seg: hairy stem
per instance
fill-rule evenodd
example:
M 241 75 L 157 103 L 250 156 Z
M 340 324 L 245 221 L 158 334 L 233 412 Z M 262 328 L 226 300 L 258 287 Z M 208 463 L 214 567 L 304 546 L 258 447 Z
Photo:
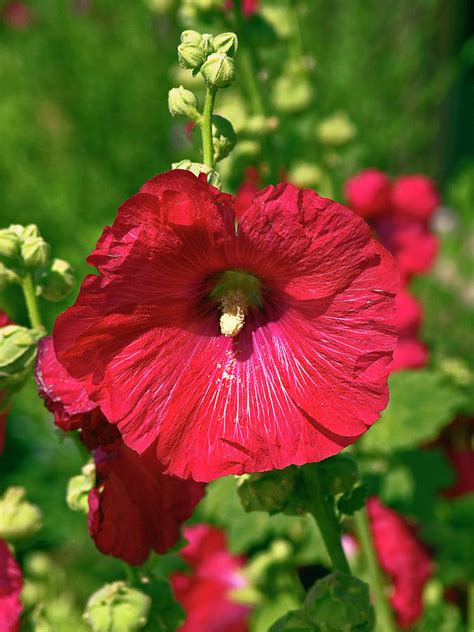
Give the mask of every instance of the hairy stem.
M 314 502 L 311 512 L 316 521 L 333 567 L 336 570 L 346 573 L 351 573 L 350 567 L 343 549 L 341 541 L 341 528 L 335 512 L 333 497 L 329 496 L 324 493 L 323 488 L 317 468 L 315 467 L 307 471 L 306 484 L 308 493 Z
M 388 602 L 385 590 L 383 574 L 379 566 L 370 530 L 368 515 L 365 507 L 355 514 L 355 518 L 356 532 L 362 548 L 370 580 L 370 587 L 375 598 L 375 607 L 379 629 L 384 632 L 395 632 L 397 628 L 395 624 L 392 610 Z
M 29 318 L 32 328 L 43 328 L 39 307 L 32 276 L 29 272 L 22 280 L 21 284 L 24 296 Z
M 212 117 L 216 94 L 216 89 L 208 87 L 206 93 L 204 108 L 201 120 L 201 130 L 203 154 L 203 163 L 212 168 L 214 167 L 214 155 L 212 137 Z

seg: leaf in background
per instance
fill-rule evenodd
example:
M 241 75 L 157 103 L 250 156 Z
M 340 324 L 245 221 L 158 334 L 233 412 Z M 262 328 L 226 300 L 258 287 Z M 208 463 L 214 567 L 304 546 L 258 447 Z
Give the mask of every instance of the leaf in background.
M 422 443 L 435 439 L 438 435 L 441 429 L 453 419 L 455 413 L 462 402 L 462 398 L 457 389 L 451 385 L 439 374 L 431 370 L 420 370 L 395 372 L 390 378 L 390 398 L 388 406 L 375 426 L 367 432 L 359 442 L 360 448 L 367 451 L 383 454 L 414 447 Z

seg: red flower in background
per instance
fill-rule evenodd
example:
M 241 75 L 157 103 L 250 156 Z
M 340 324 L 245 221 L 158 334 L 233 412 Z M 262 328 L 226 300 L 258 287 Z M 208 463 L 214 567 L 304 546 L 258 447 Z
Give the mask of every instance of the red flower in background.
M 422 308 L 419 302 L 404 289 L 400 289 L 396 298 L 396 323 L 399 336 L 391 367 L 392 371 L 408 368 L 418 368 L 426 364 L 428 356 L 428 351 L 425 345 L 417 339 L 418 332 L 422 319 Z
M 378 557 L 382 568 L 392 580 L 393 588 L 391 603 L 396 615 L 398 625 L 403 628 L 413 625 L 419 618 L 423 611 L 422 593 L 426 583 L 433 573 L 433 566 L 432 561 L 403 518 L 394 511 L 384 506 L 375 496 L 368 500 L 367 506 L 375 548 Z
M 19 1 L 12 1 L 6 3 L 1 13 L 2 20 L 9 28 L 20 31 L 22 30 L 26 30 L 33 24 L 34 16 L 32 9 L 26 3 Z
M 182 523 L 190 516 L 195 506 L 203 496 L 204 486 L 192 481 L 184 481 L 163 474 L 163 468 L 153 455 L 153 448 L 141 456 L 125 446 L 116 427 L 110 424 L 97 406 L 90 400 L 80 384 L 70 377 L 55 357 L 51 337 L 40 340 L 36 372 L 36 378 L 40 393 L 49 409 L 54 415 L 56 425 L 65 430 L 80 429 L 82 441 L 93 454 L 96 466 L 97 485 L 89 494 L 89 531 L 98 549 L 103 553 L 118 557 L 131 564 L 142 564 L 152 550 L 162 553 L 175 544 L 179 537 Z
M 389 178 L 381 171 L 374 169 L 367 169 L 354 176 L 347 181 L 345 185 L 345 193 L 349 206 L 358 214 L 364 218 L 371 218 L 383 212 L 389 208 L 390 203 L 391 183 Z
M 455 481 L 449 489 L 445 490 L 444 495 L 452 498 L 462 496 L 474 491 L 474 451 L 472 450 L 474 426 L 474 417 L 468 418 L 461 417 L 456 419 L 448 426 L 443 431 L 438 441 L 452 466 L 455 474 Z
M 249 607 L 232 601 L 231 590 L 246 587 L 246 579 L 239 573 L 245 560 L 228 552 L 224 532 L 217 528 L 202 524 L 185 527 L 184 534 L 189 543 L 179 553 L 190 566 L 190 572 L 177 572 L 170 577 L 176 598 L 186 611 L 186 622 L 179 628 L 179 632 L 246 632 Z
M 19 566 L 5 541 L 0 540 L 0 630 L 3 632 L 16 632 L 20 630 L 20 618 L 23 608 L 20 600 L 20 596 L 22 588 L 22 574 Z
M 394 181 L 391 193 L 391 204 L 394 214 L 405 215 L 421 220 L 428 220 L 433 214 L 440 203 L 440 196 L 433 181 L 429 178 L 423 175 L 406 175 L 398 178 Z
M 387 402 L 387 374 L 396 340 L 392 324 L 397 277 L 392 258 L 371 235 L 368 226 L 351 211 L 308 190 L 299 190 L 290 184 L 268 187 L 256 195 L 236 226 L 232 200 L 189 172 L 176 170 L 155 177 L 121 207 L 112 228 L 106 228 L 89 260 L 102 274 L 86 277 L 76 303 L 58 318 L 53 335 L 56 354 L 69 373 L 82 382 L 90 398 L 99 405 L 109 422 L 116 424 L 126 445 L 141 454 L 156 444 L 157 457 L 166 467 L 166 473 L 207 481 L 223 475 L 266 470 L 324 459 L 351 443 L 375 421 Z
M 261 178 L 257 168 L 253 167 L 246 168 L 244 179 L 236 194 L 234 202 L 234 210 L 236 218 L 239 220 L 240 218 L 251 205 L 254 197 L 258 192 L 261 181 Z
M 241 0 L 241 7 L 242 13 L 245 17 L 249 17 L 258 11 L 259 7 L 259 0 Z M 225 0 L 225 10 L 232 10 L 234 5 L 233 4 L 233 0 Z

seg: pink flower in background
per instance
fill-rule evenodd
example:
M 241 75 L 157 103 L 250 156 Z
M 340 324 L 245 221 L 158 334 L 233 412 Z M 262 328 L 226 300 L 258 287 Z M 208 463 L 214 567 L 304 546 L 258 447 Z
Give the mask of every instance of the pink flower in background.
M 101 273 L 86 277 L 76 303 L 57 319 L 53 335 L 57 358 L 82 385 L 89 396 L 100 407 L 109 422 L 116 424 L 127 446 L 142 454 L 155 444 L 157 457 L 166 467 L 166 473 L 206 482 L 223 475 L 266 470 L 321 460 L 342 450 L 377 420 L 388 399 L 386 382 L 396 337 L 392 326 L 397 278 L 392 258 L 372 236 L 366 224 L 348 209 L 313 192 L 285 184 L 267 188 L 257 194 L 242 215 L 236 231 L 233 199 L 186 171 L 174 170 L 151 179 L 138 193 L 123 204 L 112 227 L 106 228 L 89 260 Z
M 227 549 L 225 535 L 221 529 L 202 524 L 185 527 L 184 534 L 189 543 L 179 553 L 190 566 L 189 572 L 176 572 L 171 577 L 173 589 L 177 600 L 184 608 L 186 615 L 186 622 L 179 628 L 179 632 L 247 632 L 247 621 L 250 608 L 242 604 L 233 602 L 231 591 L 245 587 L 247 583 L 244 577 L 240 574 L 244 561 L 243 557 L 232 555 Z
M 1 12 L 1 16 L 5 24 L 11 29 L 20 31 L 22 30 L 26 30 L 33 24 L 34 16 L 32 9 L 28 4 L 20 1 L 11 1 L 6 3 Z
M 357 174 L 348 180 L 345 185 L 345 193 L 349 206 L 358 214 L 362 217 L 368 219 L 385 212 L 389 209 L 390 205 L 391 181 L 383 172 L 375 169 L 367 169 Z
M 116 427 L 110 424 L 97 406 L 89 400 L 80 383 L 74 380 L 57 361 L 53 348 L 51 337 L 40 340 L 36 372 L 39 392 L 55 419 L 55 423 L 64 430 L 80 430 L 83 443 L 94 455 L 97 479 L 96 486 L 89 494 L 89 531 L 98 549 L 103 553 L 118 557 L 131 564 L 142 564 L 153 550 L 162 553 L 175 544 L 179 537 L 182 523 L 190 516 L 195 506 L 203 496 L 204 485 L 190 481 L 185 481 L 163 474 L 163 466 L 156 460 L 152 448 L 141 456 L 125 446 Z
M 413 531 L 399 514 L 383 505 L 377 497 L 370 497 L 367 506 L 375 548 L 382 568 L 392 580 L 393 588 L 391 599 L 391 603 L 396 615 L 398 625 L 403 628 L 410 627 L 419 619 L 423 611 L 422 593 L 426 583 L 433 573 L 433 563 L 424 548 L 414 535 Z
M 408 175 L 397 178 L 394 182 L 391 191 L 391 205 L 393 214 L 406 215 L 421 220 L 428 220 L 436 210 L 440 203 L 440 197 L 435 184 L 431 179 L 423 175 Z
M 422 319 L 422 308 L 419 302 L 404 289 L 402 287 L 397 294 L 396 301 L 396 324 L 399 336 L 391 367 L 392 371 L 411 368 L 418 368 L 426 364 L 428 357 L 428 351 L 425 345 L 418 340 L 418 332 Z
M 249 17 L 258 11 L 259 7 L 259 0 L 241 0 L 242 13 L 245 17 Z M 232 10 L 234 5 L 232 0 L 225 0 L 225 10 Z
M 0 628 L 1 632 L 18 632 L 20 629 L 20 618 L 23 608 L 20 600 L 20 596 L 22 588 L 22 573 L 6 542 L 0 539 Z

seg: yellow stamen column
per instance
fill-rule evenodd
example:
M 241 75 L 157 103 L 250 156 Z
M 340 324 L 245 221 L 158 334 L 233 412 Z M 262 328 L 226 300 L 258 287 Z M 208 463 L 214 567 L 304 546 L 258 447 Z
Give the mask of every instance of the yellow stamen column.
M 220 302 L 222 313 L 220 320 L 220 328 L 221 332 L 224 336 L 231 337 L 237 336 L 244 326 L 245 317 L 248 312 L 248 302 L 246 296 L 242 291 L 237 289 L 228 291 Z

